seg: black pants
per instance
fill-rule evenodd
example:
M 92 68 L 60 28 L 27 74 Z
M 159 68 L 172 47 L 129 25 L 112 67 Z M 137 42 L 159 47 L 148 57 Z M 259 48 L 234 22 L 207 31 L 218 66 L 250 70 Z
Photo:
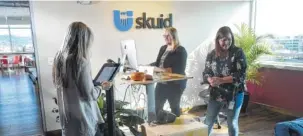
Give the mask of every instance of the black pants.
M 155 88 L 156 112 L 157 113 L 161 110 L 162 110 L 164 105 L 166 101 L 167 100 L 168 100 L 172 113 L 173 113 L 178 117 L 179 117 L 181 113 L 180 108 L 180 103 L 181 97 L 183 93 L 184 89 L 182 89 L 176 84 L 159 84 L 161 83 L 157 84 L 156 88 Z

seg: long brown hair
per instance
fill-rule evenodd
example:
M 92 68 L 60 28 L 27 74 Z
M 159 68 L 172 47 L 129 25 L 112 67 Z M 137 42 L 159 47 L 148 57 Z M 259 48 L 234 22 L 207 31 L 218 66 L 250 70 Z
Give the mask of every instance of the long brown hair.
M 68 82 L 67 73 L 68 70 L 71 70 L 72 74 L 72 76 L 75 80 L 78 77 L 79 73 L 80 62 L 82 58 L 89 59 L 89 51 L 93 38 L 93 34 L 90 28 L 85 24 L 81 22 L 74 22 L 69 25 L 67 34 L 66 34 L 64 42 L 61 48 L 57 53 L 54 60 L 54 66 L 55 66 L 54 70 L 55 85 L 58 87 L 67 87 Z
M 217 32 L 215 40 L 215 49 L 216 55 L 217 57 L 226 56 L 227 54 L 227 52 L 223 52 L 219 43 L 219 41 L 220 39 L 225 37 L 229 34 L 231 34 L 232 39 L 231 43 L 231 47 L 228 49 L 230 49 L 235 46 L 234 36 L 232 31 L 231 30 L 228 26 L 224 26 L 220 28 L 219 29 Z
M 173 48 L 174 49 L 176 49 L 180 44 L 178 33 L 176 28 L 172 27 L 169 27 L 165 29 L 172 37 L 172 41 L 173 40 L 175 44 Z

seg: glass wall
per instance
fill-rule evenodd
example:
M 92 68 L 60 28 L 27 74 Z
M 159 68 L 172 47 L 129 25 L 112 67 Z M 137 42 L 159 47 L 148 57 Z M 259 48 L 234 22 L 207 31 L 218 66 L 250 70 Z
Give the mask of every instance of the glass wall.
M 32 38 L 31 24 L 30 17 L 29 6 L 23 6 L 29 3 L 25 1 L 21 2 L 13 1 L 11 2 L 1 2 L 0 5 L 0 53 L 14 53 L 19 52 L 17 53 L 28 52 L 34 52 Z M 6 5 L 11 5 L 9 6 L 4 6 Z
M 0 25 L 0 52 L 11 52 L 11 44 L 9 30 L 7 25 Z
M 31 29 L 30 25 L 1 25 L 0 28 L 0 52 L 6 52 L 4 53 L 15 52 L 34 52 L 33 44 L 32 39 Z
M 5 57 L 9 64 L 8 66 L 11 68 L 13 63 L 18 63 L 22 66 L 27 67 L 35 67 L 34 62 L 35 59 L 34 54 L 34 50 L 32 38 L 32 32 L 31 27 L 30 14 L 28 4 L 28 2 L 24 1 L 21 2 L 14 1 L 10 2 L 0 2 L 0 59 Z M 4 6 L 9 5 L 11 6 Z
M 260 58 L 264 61 L 266 60 L 278 62 L 293 63 L 303 63 L 303 18 L 301 18 L 303 11 L 302 4 L 303 6 L 303 0 L 257 0 L 256 7 L 256 32 L 258 36 L 262 35 L 271 34 L 275 37 L 267 40 L 271 44 L 271 48 L 274 55 Z

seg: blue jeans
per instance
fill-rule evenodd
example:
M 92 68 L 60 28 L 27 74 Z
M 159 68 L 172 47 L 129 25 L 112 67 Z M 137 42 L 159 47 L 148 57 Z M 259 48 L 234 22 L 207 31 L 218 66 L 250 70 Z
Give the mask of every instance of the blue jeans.
M 303 134 L 303 118 L 301 118 L 294 120 L 290 121 L 280 122 L 275 125 L 275 136 L 300 136 L 298 135 L 302 136 Z
M 238 120 L 242 104 L 243 104 L 244 94 L 245 93 L 241 92 L 235 95 L 235 104 L 233 110 L 227 109 L 227 120 L 229 136 L 238 136 L 239 130 L 238 124 Z M 224 102 L 220 102 L 215 100 L 210 100 L 207 107 L 207 110 L 205 122 L 208 126 L 208 136 L 212 135 L 211 134 L 214 123 L 215 122 L 220 111 L 224 104 Z M 228 105 L 227 106 L 228 108 Z

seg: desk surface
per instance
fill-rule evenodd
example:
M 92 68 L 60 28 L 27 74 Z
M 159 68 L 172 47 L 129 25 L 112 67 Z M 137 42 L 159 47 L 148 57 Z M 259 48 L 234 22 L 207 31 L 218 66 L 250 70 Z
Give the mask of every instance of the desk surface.
M 128 80 L 122 79 L 122 82 L 128 84 L 140 84 L 144 85 L 149 84 L 163 82 L 168 82 L 182 80 L 191 79 L 194 77 L 184 76 L 186 75 L 174 74 L 168 74 L 160 76 L 158 75 L 153 75 L 153 80 L 148 80 L 138 81 Z M 120 73 L 118 77 L 127 76 L 127 74 Z

